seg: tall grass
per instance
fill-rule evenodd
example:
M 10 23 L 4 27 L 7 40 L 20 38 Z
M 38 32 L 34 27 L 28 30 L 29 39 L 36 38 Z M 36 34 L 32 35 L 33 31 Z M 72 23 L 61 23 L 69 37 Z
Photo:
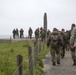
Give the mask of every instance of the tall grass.
M 15 75 L 17 70 L 17 55 L 22 55 L 23 57 L 23 64 L 22 62 L 23 67 L 23 71 L 24 75 L 29 75 L 29 71 L 28 58 L 28 46 L 29 44 L 32 48 L 33 46 L 33 42 L 19 42 L 17 43 L 0 43 L 0 75 Z M 37 65 L 35 69 L 34 68 L 35 72 L 34 70 L 35 74 L 36 75 L 40 75 L 44 74 L 42 70 L 42 67 L 40 65 L 42 62 L 42 60 L 45 56 L 48 51 L 48 49 L 46 48 L 40 52 L 37 60 Z

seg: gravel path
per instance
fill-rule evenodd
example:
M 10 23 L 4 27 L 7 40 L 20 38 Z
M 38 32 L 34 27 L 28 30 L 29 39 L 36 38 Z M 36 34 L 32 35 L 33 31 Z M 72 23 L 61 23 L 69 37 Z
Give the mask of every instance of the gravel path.
M 73 64 L 71 57 L 71 55 L 70 51 L 66 51 L 66 53 L 64 59 L 61 59 L 61 64 L 60 65 L 52 66 L 51 58 L 50 53 L 48 53 L 43 61 L 44 67 L 43 69 L 45 73 L 45 75 L 76 75 L 76 66 L 71 65 Z

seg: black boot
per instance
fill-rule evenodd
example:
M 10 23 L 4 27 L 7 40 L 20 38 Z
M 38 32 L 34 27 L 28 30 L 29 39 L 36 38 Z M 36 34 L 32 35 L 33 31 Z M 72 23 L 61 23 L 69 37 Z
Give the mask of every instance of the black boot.
M 57 64 L 60 64 L 60 60 L 57 60 Z
M 64 57 L 64 55 L 62 53 L 61 56 L 62 60 Z
M 56 66 L 56 63 L 54 62 L 51 64 L 54 66 Z

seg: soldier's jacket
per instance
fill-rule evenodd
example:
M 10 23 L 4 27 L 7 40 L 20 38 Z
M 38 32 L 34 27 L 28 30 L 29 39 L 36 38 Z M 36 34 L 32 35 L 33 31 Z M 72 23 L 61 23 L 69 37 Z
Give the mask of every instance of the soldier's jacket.
M 39 29 L 36 29 L 34 33 L 36 38 L 40 37 L 39 36 Z
M 70 42 L 69 39 L 70 41 L 71 30 L 67 31 L 66 32 L 67 44 L 71 43 Z
M 72 32 L 71 33 L 70 41 L 70 45 L 73 45 L 71 46 L 76 47 L 76 27 L 74 27 Z
M 50 33 L 51 33 L 49 29 L 47 32 L 47 37 L 49 37 Z
M 63 40 L 60 34 L 60 33 L 55 31 L 54 33 L 53 31 L 47 41 L 47 46 L 56 47 L 62 46 L 63 44 Z
M 21 36 L 22 35 L 23 35 L 24 30 L 22 28 L 20 31 Z
M 61 34 L 63 41 L 63 42 L 65 46 L 68 42 L 67 34 L 65 32 L 61 32 Z
M 33 32 L 31 28 L 28 30 L 29 35 L 32 35 Z
M 15 28 L 12 33 L 15 34 L 16 32 Z

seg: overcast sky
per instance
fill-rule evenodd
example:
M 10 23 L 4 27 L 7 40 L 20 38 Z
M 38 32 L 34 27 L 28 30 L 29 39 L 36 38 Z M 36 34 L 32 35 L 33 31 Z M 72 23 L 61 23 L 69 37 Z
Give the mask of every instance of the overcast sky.
M 30 26 L 34 31 L 37 28 L 42 26 L 43 28 L 43 17 L 45 12 L 47 13 L 48 29 L 52 30 L 55 26 L 56 27 L 59 29 L 66 28 L 64 29 L 69 30 L 71 28 L 71 24 L 74 23 L 76 23 L 76 0 L 0 0 L 0 35 L 4 34 L 2 35 L 8 34 L 6 35 L 11 34 L 12 34 L 12 30 L 15 28 L 18 28 L 20 31 L 20 28 L 23 28 L 24 30 L 24 34 L 27 34 L 27 32 Z

